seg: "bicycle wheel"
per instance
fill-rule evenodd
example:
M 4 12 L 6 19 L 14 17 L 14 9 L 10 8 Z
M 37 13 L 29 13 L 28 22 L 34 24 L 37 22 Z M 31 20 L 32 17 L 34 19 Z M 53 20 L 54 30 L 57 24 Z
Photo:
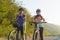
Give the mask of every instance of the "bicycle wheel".
M 27 40 L 26 34 L 24 34 L 24 40 Z
M 16 30 L 12 30 L 12 32 L 11 30 L 8 36 L 8 40 L 15 40 L 16 38 Z
M 33 36 L 33 40 L 36 40 L 37 36 L 37 32 L 35 32 Z
M 33 40 L 40 40 L 40 36 L 39 31 L 37 32 L 35 32 L 33 36 Z
M 40 34 L 38 30 L 37 36 L 37 40 L 40 40 Z

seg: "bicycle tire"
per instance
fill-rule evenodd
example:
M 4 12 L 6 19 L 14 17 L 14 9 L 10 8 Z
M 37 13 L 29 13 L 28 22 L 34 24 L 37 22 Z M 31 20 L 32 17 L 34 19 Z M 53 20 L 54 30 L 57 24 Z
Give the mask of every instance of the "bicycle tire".
M 33 40 L 36 40 L 36 31 L 33 36 Z
M 16 32 L 15 33 L 17 32 L 15 31 L 17 30 L 13 30 L 9 32 L 8 36 L 8 40 L 15 40 L 17 39 L 10 36 L 12 35 L 10 34 L 14 35 L 12 33 Z M 28 39 L 27 38 L 25 33 L 24 36 L 24 40 Z M 14 33 L 15 37 L 16 37 L 16 34 L 15 35 Z M 21 37 L 21 36 L 20 35 L 20 37 Z
M 24 36 L 24 40 L 27 40 L 27 38 L 25 34 Z
M 14 38 L 10 35 L 14 32 L 16 32 L 16 30 L 13 30 L 9 32 L 8 36 L 8 40 L 14 40 L 16 38 Z M 11 36 L 11 37 L 10 38 L 10 36 Z
M 42 40 L 40 38 L 40 34 L 38 30 L 38 33 L 37 40 Z

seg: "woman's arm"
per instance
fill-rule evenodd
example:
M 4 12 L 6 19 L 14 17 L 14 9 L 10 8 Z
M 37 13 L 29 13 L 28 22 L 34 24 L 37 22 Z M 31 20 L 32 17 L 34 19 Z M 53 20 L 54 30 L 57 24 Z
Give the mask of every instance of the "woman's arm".
M 42 17 L 43 22 L 45 22 L 45 19 Z
M 43 21 L 44 22 L 45 22 L 45 18 L 42 17 L 44 16 L 41 16 Z

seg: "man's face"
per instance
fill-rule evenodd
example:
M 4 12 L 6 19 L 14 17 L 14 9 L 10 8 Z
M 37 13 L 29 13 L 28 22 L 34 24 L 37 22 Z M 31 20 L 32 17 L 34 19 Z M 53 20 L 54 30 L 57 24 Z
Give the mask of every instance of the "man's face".
M 24 13 L 22 12 L 24 11 L 19 11 L 20 14 Z

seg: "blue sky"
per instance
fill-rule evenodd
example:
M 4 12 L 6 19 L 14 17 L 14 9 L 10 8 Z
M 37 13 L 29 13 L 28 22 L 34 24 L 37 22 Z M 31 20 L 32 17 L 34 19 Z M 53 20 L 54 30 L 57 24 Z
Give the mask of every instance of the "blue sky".
M 58 25 L 60 25 L 60 0 L 17 0 L 14 2 L 21 4 L 20 1 L 23 1 L 23 5 L 22 6 L 28 10 L 30 14 L 30 15 L 34 16 L 36 13 L 35 14 L 36 9 L 39 9 L 37 8 L 41 9 L 41 13 L 44 18 L 45 18 L 47 22 L 52 23 Z

